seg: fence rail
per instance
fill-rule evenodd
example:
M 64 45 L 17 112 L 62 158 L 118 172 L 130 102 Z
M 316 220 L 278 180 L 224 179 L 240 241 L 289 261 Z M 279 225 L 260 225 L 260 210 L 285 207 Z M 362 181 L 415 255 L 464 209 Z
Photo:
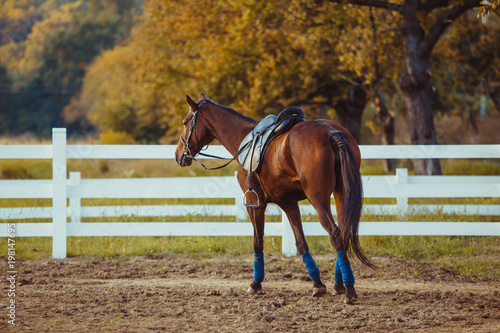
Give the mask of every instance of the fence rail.
M 238 221 L 246 218 L 246 211 L 243 218 L 238 218 L 238 213 L 239 207 L 236 205 L 224 205 L 130 205 L 124 206 L 120 205 L 112 206 L 80 206 L 76 214 L 72 206 L 68 207 L 67 212 L 71 222 L 81 222 L 81 218 L 124 217 L 166 217 L 191 215 L 195 216 L 199 215 L 208 216 L 235 216 Z M 434 205 L 428 204 L 426 205 L 408 205 L 408 214 L 417 214 L 433 212 L 440 212 L 444 214 L 462 214 L 484 216 L 500 216 L 500 205 L 490 205 L 486 204 L 476 205 L 454 204 Z M 21 207 L 19 208 L 0 208 L 0 220 L 8 220 L 47 219 L 52 218 L 52 207 Z M 399 215 L 398 205 L 394 204 L 378 205 L 372 204 L 370 205 L 364 205 L 364 213 L 371 215 Z M 311 205 L 300 205 L 301 215 L 316 215 L 316 212 Z M 277 216 L 281 215 L 281 211 L 276 205 L 269 205 L 266 211 L 266 215 L 271 216 Z M 333 204 L 331 208 L 334 215 L 336 215 L 336 209 Z
M 0 156 L 5 159 L 52 159 L 53 171 L 52 180 L 0 180 L 0 198 L 52 198 L 52 207 L 38 207 L 0 208 L 0 219 L 11 221 L 18 219 L 52 219 L 52 222 L 16 223 L 17 237 L 53 237 L 53 258 L 66 258 L 66 237 L 72 236 L 253 236 L 253 230 L 250 222 L 182 222 L 183 215 L 235 216 L 236 221 L 248 219 L 242 203 L 242 193 L 234 177 L 196 177 L 121 179 L 81 179 L 80 172 L 71 172 L 67 180 L 66 159 L 174 159 L 175 145 L 66 145 L 66 129 L 54 128 L 52 145 L 22 145 L 0 146 Z M 467 235 L 500 236 L 500 222 L 405 222 L 405 216 L 409 213 L 436 211 L 451 214 L 470 214 L 496 217 L 500 215 L 500 205 L 408 205 L 408 198 L 477 198 L 500 197 L 500 176 L 408 176 L 407 169 L 398 169 L 395 176 L 363 176 L 364 194 L 365 198 L 396 198 L 396 204 L 384 205 L 365 205 L 364 212 L 376 215 L 398 215 L 400 222 L 361 222 L 359 235 Z M 500 145 L 386 146 L 374 146 L 360 146 L 363 159 L 470 158 L 500 159 Z M 122 206 L 81 206 L 81 198 L 193 198 L 234 198 L 234 205 L 144 205 Z M 266 222 L 266 236 L 283 236 L 283 254 L 296 255 L 295 240 L 285 214 L 276 206 L 271 205 L 266 214 L 282 216 L 282 222 Z M 134 216 L 141 217 L 164 216 L 178 216 L 180 222 L 82 222 L 82 219 L 98 219 L 107 216 Z M 305 222 L 304 233 L 311 236 L 327 235 L 318 222 Z M 209 153 L 230 157 L 228 153 L 222 146 L 212 146 Z M 311 205 L 301 205 L 302 215 L 316 214 Z M 0 229 L 0 237 L 7 237 L 7 227 Z

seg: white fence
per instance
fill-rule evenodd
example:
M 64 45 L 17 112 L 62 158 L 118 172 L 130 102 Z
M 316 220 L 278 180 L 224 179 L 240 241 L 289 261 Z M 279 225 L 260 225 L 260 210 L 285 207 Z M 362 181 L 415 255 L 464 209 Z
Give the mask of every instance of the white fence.
M 52 207 L 0 208 L 0 218 L 11 223 L 18 219 L 32 219 L 51 218 L 53 222 L 16 223 L 16 237 L 53 237 L 53 258 L 66 258 L 66 236 L 253 236 L 253 230 L 250 222 L 182 222 L 182 216 L 188 215 L 235 216 L 237 221 L 248 219 L 242 203 L 242 193 L 234 177 L 201 177 L 110 179 L 80 179 L 80 172 L 72 172 L 67 180 L 66 159 L 174 159 L 175 145 L 66 145 L 66 128 L 53 128 L 53 145 L 24 145 L 0 146 L 0 156 L 4 159 L 52 159 L 53 173 L 51 180 L 0 180 L 0 198 L 52 198 Z M 405 215 L 413 211 L 429 211 L 438 210 L 448 213 L 494 216 L 500 216 L 500 205 L 408 205 L 408 198 L 477 198 L 500 197 L 500 176 L 408 176 L 407 169 L 398 169 L 395 176 L 363 176 L 364 198 L 396 198 L 396 205 L 365 205 L 364 211 L 376 215 L 398 215 L 400 222 L 361 222 L 359 235 L 461 235 L 500 236 L 500 223 L 497 218 L 490 222 L 405 222 Z M 500 159 L 500 145 L 461 145 L 401 146 L 361 146 L 362 159 L 469 158 Z M 234 205 L 167 205 L 121 206 L 81 206 L 80 198 L 234 198 Z M 265 232 L 266 236 L 282 236 L 284 255 L 296 255 L 294 236 L 285 215 L 275 206 L 269 206 L 267 214 L 282 216 L 282 222 L 266 222 Z M 179 222 L 81 222 L 83 218 L 100 218 L 105 216 L 179 216 Z M 304 227 L 305 234 L 311 236 L 327 235 L 318 222 L 305 222 Z M 221 146 L 212 146 L 209 153 L 228 156 L 228 152 Z M 315 214 L 311 205 L 301 205 L 302 214 Z M 4 228 L 0 228 L 0 237 L 7 237 L 7 222 Z

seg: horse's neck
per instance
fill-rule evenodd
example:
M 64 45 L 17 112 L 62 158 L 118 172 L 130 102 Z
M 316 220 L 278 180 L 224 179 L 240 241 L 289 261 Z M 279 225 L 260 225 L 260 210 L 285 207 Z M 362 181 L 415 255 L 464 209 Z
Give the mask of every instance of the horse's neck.
M 236 113 L 236 111 L 231 111 L 214 106 L 213 105 L 209 117 L 207 117 L 207 121 L 215 138 L 234 156 L 238 152 L 240 144 L 248 133 L 256 126 L 257 122 L 250 118 L 245 117 Z

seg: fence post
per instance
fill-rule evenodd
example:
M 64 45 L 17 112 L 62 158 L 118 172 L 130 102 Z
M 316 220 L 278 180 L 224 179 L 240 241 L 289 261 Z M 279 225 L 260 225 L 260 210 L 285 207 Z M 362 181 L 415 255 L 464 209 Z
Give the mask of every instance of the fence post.
M 70 221 L 73 223 L 80 223 L 81 221 L 81 199 L 82 198 L 74 196 L 76 197 L 70 197 Z M 77 186 L 81 184 L 81 173 L 79 172 L 70 172 L 69 177 L 69 184 L 71 185 L 75 185 Z
M 66 193 L 67 179 L 66 173 L 67 169 L 66 160 L 66 128 L 52 128 L 52 146 L 53 150 L 52 163 L 52 180 L 53 188 L 52 209 L 53 219 L 52 223 L 53 233 L 53 240 L 52 255 L 54 259 L 62 259 L 66 258 L 67 242 L 67 197 Z
M 243 195 L 241 195 L 235 197 L 236 219 L 238 222 L 247 220 L 247 212 L 245 206 L 244 208 L 243 199 Z
M 295 238 L 289 221 L 285 212 L 283 210 L 282 213 L 282 229 L 283 227 L 282 233 L 283 231 L 282 238 L 282 250 L 283 254 L 287 257 L 295 256 L 297 254 L 297 250 L 295 242 Z
M 408 215 L 408 197 L 399 197 L 399 195 L 396 200 L 397 200 L 398 217 L 401 221 L 407 221 Z M 406 168 L 397 168 L 396 171 L 396 182 L 398 187 L 402 185 L 408 184 L 408 169 Z

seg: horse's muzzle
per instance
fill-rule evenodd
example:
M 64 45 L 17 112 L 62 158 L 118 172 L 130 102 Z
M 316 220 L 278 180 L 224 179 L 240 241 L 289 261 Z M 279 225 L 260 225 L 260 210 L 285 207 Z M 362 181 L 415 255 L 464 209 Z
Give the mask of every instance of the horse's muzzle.
M 188 157 L 184 152 L 179 153 L 181 154 L 176 154 L 176 161 L 179 166 L 183 167 L 190 166 L 192 163 L 192 158 Z

